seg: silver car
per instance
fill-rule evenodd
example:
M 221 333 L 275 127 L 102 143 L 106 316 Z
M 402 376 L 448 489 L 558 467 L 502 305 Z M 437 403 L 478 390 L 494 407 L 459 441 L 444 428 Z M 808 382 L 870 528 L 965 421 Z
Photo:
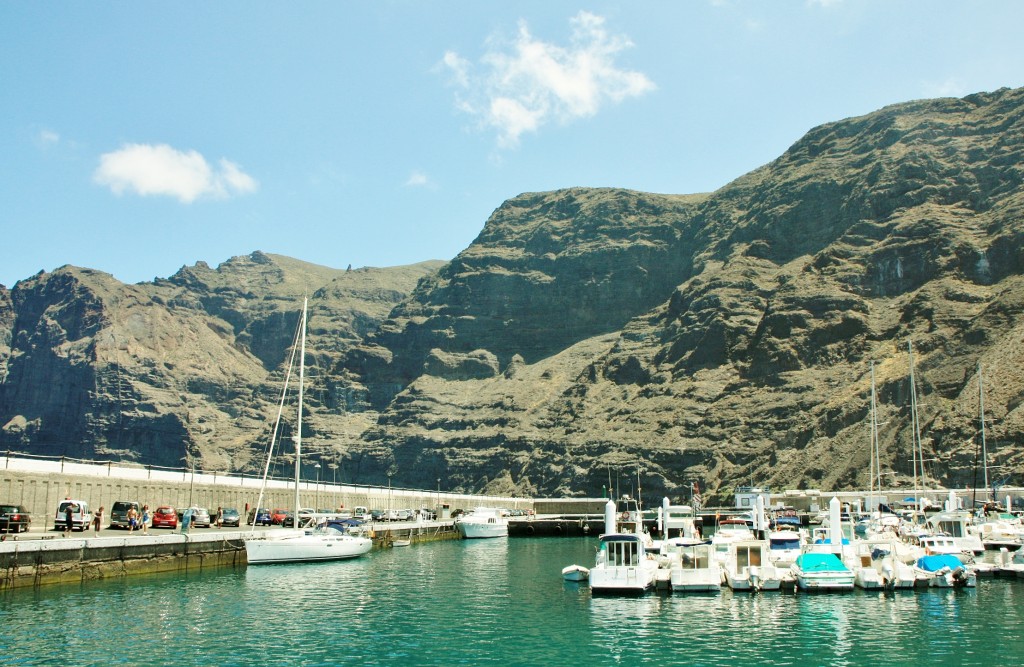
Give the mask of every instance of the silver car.
M 194 507 L 186 510 L 191 515 L 190 526 L 193 527 L 202 527 L 209 528 L 211 525 L 211 518 L 208 510 L 204 508 L 198 508 Z

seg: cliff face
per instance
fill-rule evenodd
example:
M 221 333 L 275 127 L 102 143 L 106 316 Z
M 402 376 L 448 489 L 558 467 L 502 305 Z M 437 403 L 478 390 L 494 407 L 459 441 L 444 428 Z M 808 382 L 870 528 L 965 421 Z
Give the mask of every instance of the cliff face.
M 637 470 L 644 495 L 680 495 L 691 481 L 725 498 L 737 482 L 824 489 L 868 486 L 870 368 L 875 362 L 884 484 L 911 484 L 909 357 L 913 351 L 928 481 L 972 485 L 977 450 L 979 362 L 983 370 L 989 451 L 1002 479 L 1024 471 L 1024 230 L 1024 90 L 1005 90 L 963 98 L 914 102 L 815 128 L 776 160 L 712 194 L 683 196 L 584 188 L 521 195 L 499 206 L 472 244 L 448 264 L 344 273 L 258 252 L 211 269 L 201 263 L 155 283 L 125 287 L 96 272 L 67 268 L 25 280 L 0 295 L 0 446 L 78 455 L 94 453 L 174 466 L 187 458 L 208 469 L 251 469 L 262 451 L 283 360 L 304 292 L 312 295 L 310 409 L 305 443 L 343 481 L 510 493 L 597 495 L 608 485 L 636 493 Z
M 387 349 L 386 363 L 364 367 L 364 380 L 402 388 L 365 439 L 365 451 L 383 467 L 420 472 L 414 483 L 429 486 L 431 476 L 454 478 L 467 488 L 530 493 L 597 493 L 617 475 L 634 478 L 637 467 L 648 492 L 678 494 L 692 480 L 714 491 L 753 481 L 778 487 L 867 487 L 869 362 L 876 361 L 885 483 L 911 483 L 908 342 L 915 352 L 923 438 L 930 479 L 970 485 L 974 477 L 978 412 L 976 363 L 983 362 L 986 405 L 1001 444 L 995 446 L 1004 477 L 1020 469 L 1022 432 L 1021 320 L 1024 91 L 1018 90 L 901 105 L 814 129 L 776 161 L 705 197 L 677 198 L 604 190 L 574 190 L 516 198 L 494 213 L 477 242 L 405 302 L 371 341 Z M 494 353 L 494 377 L 455 377 L 442 370 L 411 376 L 431 347 L 448 355 Z M 577 322 L 579 305 L 606 314 L 616 330 Z M 619 223 L 623 209 L 637 212 L 628 224 Z M 595 281 L 585 270 L 600 255 Z

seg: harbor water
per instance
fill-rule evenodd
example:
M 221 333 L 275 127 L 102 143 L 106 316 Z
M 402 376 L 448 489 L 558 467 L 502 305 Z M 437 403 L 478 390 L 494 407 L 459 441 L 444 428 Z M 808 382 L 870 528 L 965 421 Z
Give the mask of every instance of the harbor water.
M 559 570 L 567 563 L 593 564 L 596 541 L 591 538 L 515 538 L 440 542 L 379 551 L 357 560 L 329 563 L 266 566 L 178 575 L 139 577 L 6 592 L 0 598 L 0 665 L 539 665 L 974 665 L 1019 664 L 1024 653 L 1024 581 L 984 579 L 975 590 L 926 590 L 917 592 L 824 594 L 776 593 L 687 596 L 652 593 L 640 598 L 592 597 L 586 584 L 563 583 Z

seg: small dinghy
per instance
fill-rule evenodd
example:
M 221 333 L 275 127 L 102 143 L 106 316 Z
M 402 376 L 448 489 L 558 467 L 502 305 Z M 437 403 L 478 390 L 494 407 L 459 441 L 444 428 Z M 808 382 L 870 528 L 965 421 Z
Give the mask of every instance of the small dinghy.
M 589 576 L 589 569 L 583 566 L 574 564 L 563 568 L 562 572 L 563 580 L 577 582 L 587 580 Z

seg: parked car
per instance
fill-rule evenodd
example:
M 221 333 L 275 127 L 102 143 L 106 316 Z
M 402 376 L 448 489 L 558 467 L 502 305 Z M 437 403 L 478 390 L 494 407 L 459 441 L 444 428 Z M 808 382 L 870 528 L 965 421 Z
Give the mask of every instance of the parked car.
M 247 521 L 249 525 L 271 525 L 271 514 L 269 509 L 263 508 L 255 509 L 250 510 Z
M 31 519 L 30 515 L 24 507 L 19 505 L 0 505 L 0 530 L 18 533 L 29 530 Z
M 370 511 L 370 519 L 373 521 L 383 521 L 385 516 L 385 511 L 380 509 L 374 509 Z
M 315 513 L 315 510 L 311 508 L 300 508 L 299 513 L 299 522 L 300 526 L 306 524 L 311 516 Z M 282 527 L 295 527 L 294 514 L 288 511 L 285 518 L 281 523 Z
M 177 514 L 174 508 L 166 505 L 157 508 L 152 515 L 152 528 L 168 528 L 175 529 L 178 525 L 178 519 Z
M 111 509 L 110 516 L 110 528 L 129 528 L 129 523 L 128 514 L 130 509 L 135 509 L 137 521 L 141 519 L 141 507 L 138 502 L 130 501 L 115 501 Z
M 240 516 L 238 510 L 234 508 L 223 508 L 221 512 L 221 526 L 227 526 L 240 527 Z
M 193 507 L 188 509 L 191 514 L 190 527 L 202 527 L 209 528 L 211 525 L 211 518 L 208 510 L 204 508 Z
M 84 531 L 92 522 L 92 516 L 89 509 L 88 503 L 85 501 L 67 498 L 61 501 L 55 514 L 54 523 L 54 528 L 63 530 L 66 524 L 66 508 L 70 505 L 72 508 L 72 530 Z
M 271 513 L 271 523 L 274 525 L 282 525 L 284 521 L 286 516 L 289 514 L 287 510 L 283 509 L 273 509 Z

